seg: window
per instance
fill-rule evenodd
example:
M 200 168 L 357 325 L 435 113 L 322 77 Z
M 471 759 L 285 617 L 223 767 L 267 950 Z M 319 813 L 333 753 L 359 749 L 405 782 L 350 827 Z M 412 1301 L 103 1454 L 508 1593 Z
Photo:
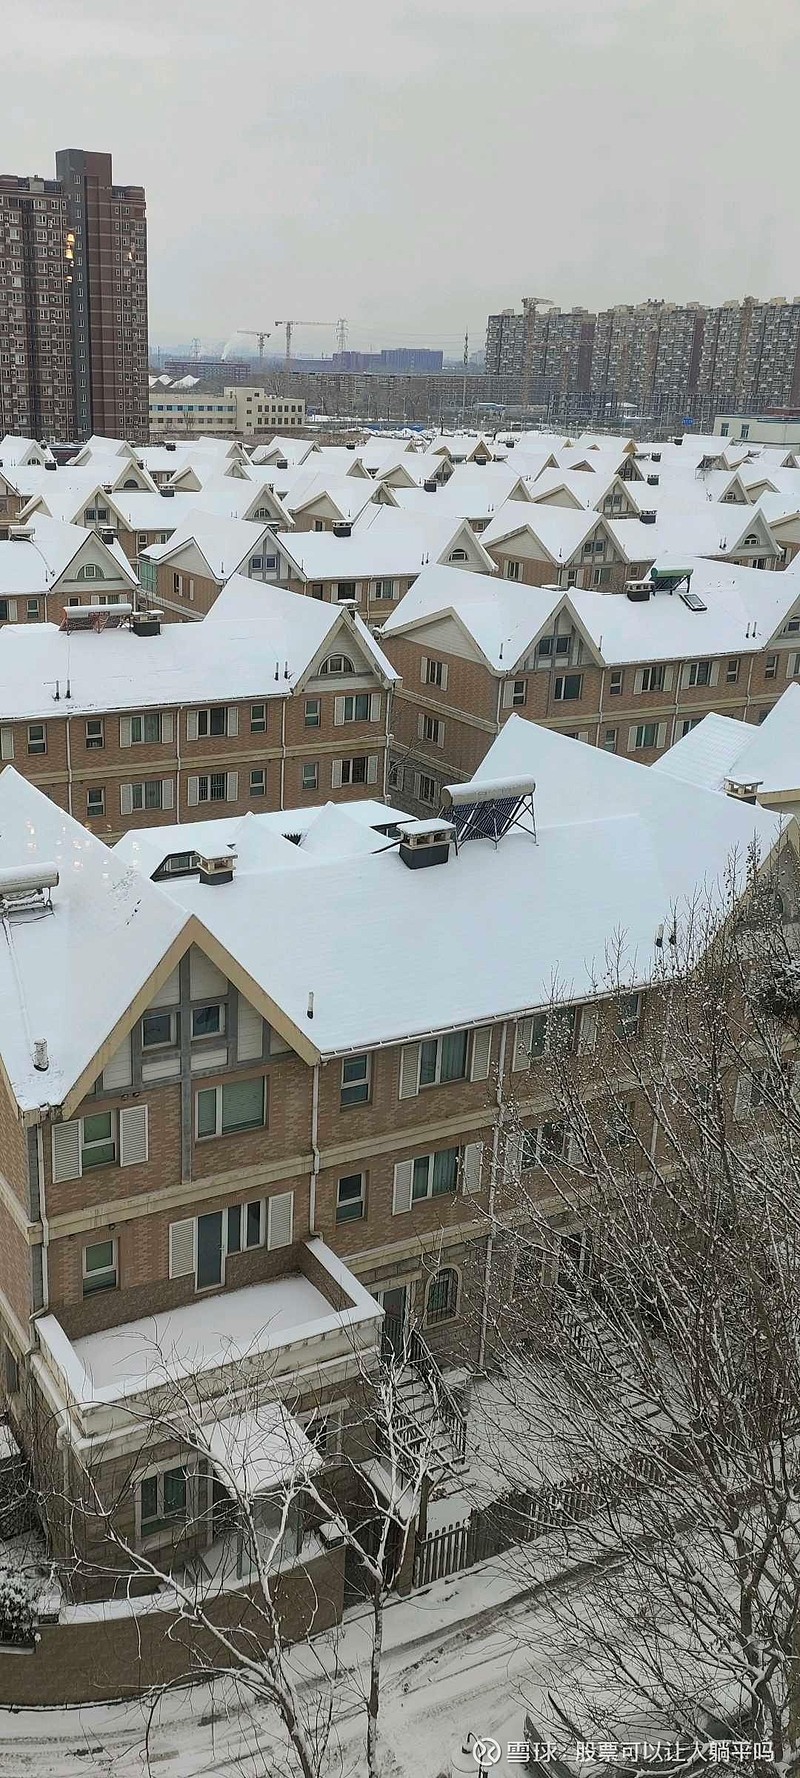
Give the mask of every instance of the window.
M 349 580 L 337 583 L 337 599 L 339 602 L 346 601 L 352 601 L 356 599 L 356 582 Z
M 260 1078 L 200 1090 L 196 1096 L 196 1125 L 198 1138 L 212 1137 L 263 1126 L 265 1122 L 265 1079 Z
M 79 568 L 74 578 L 79 581 L 93 581 L 106 579 L 102 568 L 96 564 L 89 563 Z
M 177 1040 L 177 1015 L 174 1011 L 164 1010 L 156 1010 L 144 1015 L 141 1022 L 141 1041 L 143 1050 L 176 1045 Z
M 229 775 L 224 772 L 199 775 L 196 780 L 197 788 L 197 802 L 216 801 L 228 800 L 228 779 Z M 229 776 L 237 776 L 233 774 Z
M 341 777 L 340 781 L 342 786 L 365 784 L 368 780 L 368 763 L 367 756 L 357 756 L 349 759 L 344 759 L 340 762 L 341 772 Z
M 638 724 L 634 732 L 634 750 L 658 747 L 658 724 L 654 723 Z
M 318 788 L 318 781 L 319 769 L 318 765 L 315 761 L 314 763 L 305 763 L 302 765 L 301 780 L 301 786 L 303 791 L 316 791 Z
M 38 621 L 39 615 L 39 603 L 38 599 L 32 598 L 26 599 L 26 620 L 31 621 Z
M 267 708 L 265 703 L 251 704 L 250 711 L 250 729 L 251 733 L 264 733 L 267 729 Z
M 413 1162 L 412 1202 L 457 1191 L 458 1181 L 459 1153 L 458 1148 L 442 1149 L 436 1153 L 417 1157 Z
M 568 1158 L 569 1142 L 564 1123 L 554 1120 L 548 1120 L 541 1125 L 523 1131 L 520 1164 L 522 1171 L 529 1171 L 540 1165 L 546 1166 L 555 1160 Z
M 210 708 L 198 710 L 196 714 L 197 718 L 197 738 L 205 738 L 225 736 L 228 732 L 227 715 L 227 710 L 224 705 Z
M 378 579 L 375 584 L 375 601 L 382 600 L 392 601 L 395 597 L 395 581 L 392 579 Z
M 557 1007 L 545 1012 L 534 1014 L 530 1021 L 530 1039 L 528 1052 L 531 1059 L 539 1059 L 546 1055 L 570 1053 L 574 1050 L 578 1031 L 578 1007 Z
M 250 558 L 249 569 L 249 573 L 260 573 L 263 569 L 263 557 L 260 555 L 256 555 Z
M 444 724 L 436 718 L 424 714 L 421 718 L 420 727 L 421 731 L 420 739 L 438 746 L 444 745 Z
M 458 562 L 466 562 L 468 558 L 466 550 L 459 548 L 452 550 L 449 557 L 449 561 L 453 563 Z
M 319 728 L 321 719 L 321 702 L 319 698 L 312 698 L 305 701 L 304 723 L 307 728 Z
M 765 680 L 773 680 L 777 678 L 778 668 L 778 654 L 771 654 L 766 659 L 764 669 L 764 676 Z
M 370 1087 L 370 1055 L 366 1053 L 343 1059 L 340 1101 L 342 1107 L 368 1102 Z
M 740 439 L 745 440 L 749 439 L 750 427 L 749 423 L 740 422 Z
M 139 1514 L 142 1537 L 172 1525 L 186 1522 L 188 1501 L 188 1476 L 185 1466 L 178 1466 L 144 1478 L 139 1484 Z
M 570 1293 L 579 1291 L 591 1276 L 592 1268 L 592 1243 L 591 1232 L 587 1230 L 577 1230 L 561 1237 L 558 1249 L 558 1265 L 557 1274 L 558 1286 L 561 1291 Z
M 96 818 L 103 817 L 105 813 L 105 792 L 103 787 L 93 787 L 87 789 L 86 798 L 86 808 L 87 818 Z
M 370 720 L 370 693 L 345 696 L 342 701 L 344 706 L 344 722 L 365 722 Z
M 91 719 L 86 721 L 85 728 L 85 744 L 87 749 L 104 748 L 104 724 L 103 719 Z
M 27 751 L 29 755 L 38 755 L 45 754 L 47 750 L 46 733 L 46 725 L 37 723 L 27 725 Z
M 437 659 L 427 658 L 425 665 L 424 683 L 441 688 L 444 686 L 444 663 Z
M 614 753 L 617 749 L 618 733 L 617 728 L 605 728 L 603 734 L 603 749 Z
M 617 1008 L 617 1035 L 624 1040 L 629 1040 L 638 1036 L 641 1028 L 642 1008 L 642 996 L 640 991 L 621 995 Z
M 683 719 L 681 723 L 681 738 L 690 733 L 703 719 L 698 717 Z
M 527 699 L 527 681 L 523 679 L 513 681 L 512 689 L 511 706 L 515 708 L 523 707 L 526 703 Z
M 436 799 L 436 780 L 424 774 L 417 774 L 417 795 L 420 802 L 432 805 Z
M 624 674 L 622 669 L 616 669 L 611 671 L 609 689 L 610 695 L 619 695 L 623 692 Z
M 226 1010 L 224 1003 L 217 1002 L 193 1007 L 192 1012 L 192 1024 L 191 1031 L 193 1040 L 211 1037 L 218 1037 L 224 1034 L 226 1022 L 225 1018 Z
M 709 686 L 712 682 L 711 676 L 712 670 L 712 664 L 710 659 L 689 663 L 687 682 L 690 687 L 696 687 Z
M 130 728 L 131 744 L 150 743 L 160 742 L 162 737 L 162 724 L 160 712 L 142 714 L 130 717 Z
M 118 1282 L 115 1241 L 111 1240 L 86 1246 L 83 1250 L 82 1272 L 83 1278 L 83 1296 L 87 1297 L 97 1292 L 116 1288 Z
M 467 1078 L 468 1036 L 467 1031 L 457 1031 L 436 1039 L 424 1041 L 420 1047 L 420 1061 L 419 1082 L 420 1088 Z
M 614 1104 L 609 1109 L 606 1120 L 607 1140 L 610 1146 L 619 1149 L 629 1148 L 634 1142 L 634 1129 L 633 1124 L 634 1108 L 632 1100 Z
M 728 660 L 726 668 L 726 672 L 725 676 L 727 684 L 735 684 L 738 682 L 740 670 L 740 659 L 736 657 Z
M 426 1324 L 436 1325 L 454 1318 L 457 1314 L 459 1293 L 459 1284 L 458 1275 L 454 1268 L 442 1268 L 428 1286 L 426 1305 Z
M 249 794 L 251 798 L 257 798 L 266 794 L 266 768 L 255 768 L 250 770 L 249 779 Z
M 236 1205 L 229 1208 L 226 1213 L 226 1252 L 230 1254 L 254 1249 L 264 1244 L 265 1232 L 265 1200 L 253 1200 L 244 1205 Z
M 354 673 L 355 669 L 352 660 L 343 654 L 332 654 L 323 661 L 319 669 L 319 676 L 343 676 Z
M 563 676 L 556 677 L 554 684 L 554 697 L 556 701 L 572 701 L 579 700 L 582 695 L 582 674 L 568 674 Z
M 789 677 L 800 677 L 800 654 L 796 653 L 790 656 L 789 665 Z
M 517 560 L 506 560 L 506 578 L 512 581 L 519 581 L 521 574 L 521 563 Z
M 641 692 L 660 692 L 664 690 L 666 675 L 664 664 L 659 664 L 646 667 L 641 671 Z
M 127 786 L 121 786 L 121 813 L 127 813 L 126 809 L 122 807 L 123 792 L 127 789 L 130 793 L 130 806 L 131 812 L 136 812 L 161 809 L 163 805 L 163 784 L 161 779 L 131 784 Z
M 114 1164 L 116 1157 L 116 1114 L 111 1111 L 87 1116 L 81 1120 L 81 1163 L 83 1172 L 98 1166 Z
M 365 1178 L 362 1173 L 341 1177 L 338 1182 L 335 1221 L 339 1224 L 364 1218 L 365 1209 Z
M 720 432 L 722 436 L 727 436 L 729 432 L 729 422 L 722 422 L 720 428 Z

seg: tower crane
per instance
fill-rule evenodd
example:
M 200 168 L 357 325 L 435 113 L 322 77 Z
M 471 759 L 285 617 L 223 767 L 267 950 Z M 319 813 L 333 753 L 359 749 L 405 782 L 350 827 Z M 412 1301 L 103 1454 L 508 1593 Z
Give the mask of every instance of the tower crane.
M 236 333 L 257 339 L 258 343 L 258 356 L 259 370 L 263 368 L 264 342 L 271 337 L 272 329 L 266 330 L 250 330 L 242 328 L 238 328 Z
M 285 329 L 285 387 L 287 395 L 291 384 L 292 364 L 291 366 L 292 355 L 291 350 L 293 329 L 298 326 L 336 328 L 337 348 L 341 351 L 345 351 L 347 339 L 347 320 L 341 317 L 337 321 L 300 321 L 294 320 L 276 321 L 274 325 Z

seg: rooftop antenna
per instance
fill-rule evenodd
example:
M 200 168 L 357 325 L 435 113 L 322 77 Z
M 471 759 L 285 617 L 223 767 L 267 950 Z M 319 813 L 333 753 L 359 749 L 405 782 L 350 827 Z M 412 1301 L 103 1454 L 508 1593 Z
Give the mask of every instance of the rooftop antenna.
M 314 994 L 311 990 L 308 995 L 307 1012 L 307 1017 L 309 1020 L 313 1020 L 314 1014 Z
M 289 674 L 288 661 L 286 661 L 284 665 L 284 679 L 289 680 Z
M 67 699 L 71 699 L 71 691 L 70 680 L 68 676 L 66 683 L 65 698 Z

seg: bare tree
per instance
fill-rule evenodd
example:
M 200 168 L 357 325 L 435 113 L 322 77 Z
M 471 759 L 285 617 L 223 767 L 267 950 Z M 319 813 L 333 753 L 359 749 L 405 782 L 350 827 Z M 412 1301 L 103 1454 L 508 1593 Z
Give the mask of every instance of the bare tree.
M 579 1014 L 557 994 L 538 1034 L 538 1055 L 507 1113 L 505 1176 L 496 1189 L 499 1263 L 491 1300 L 496 1396 L 513 1420 L 518 1457 L 503 1452 L 517 1507 L 520 1539 L 534 1534 L 525 1501 L 567 1477 L 581 1478 L 549 1546 L 560 1569 L 565 1547 L 588 1563 L 586 1586 L 549 1589 L 544 1637 L 571 1676 L 576 1735 L 592 1725 L 606 1740 L 626 1717 L 707 1742 L 710 1722 L 739 1745 L 737 1757 L 771 1778 L 800 1771 L 800 1112 L 795 1073 L 800 997 L 795 924 L 797 894 L 791 860 L 765 877 L 751 858 L 743 900 L 741 864 L 703 902 L 659 928 L 642 993 L 643 964 L 629 959 L 620 937 L 591 1008 Z M 522 1542 L 542 1577 L 544 1546 Z

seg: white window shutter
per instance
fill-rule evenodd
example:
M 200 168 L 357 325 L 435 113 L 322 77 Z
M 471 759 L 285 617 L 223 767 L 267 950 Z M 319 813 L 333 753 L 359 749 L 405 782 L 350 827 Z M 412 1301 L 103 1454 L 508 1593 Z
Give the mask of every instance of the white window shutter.
M 120 784 L 120 813 L 124 815 L 132 814 L 133 806 L 132 794 L 133 788 L 131 784 Z
M 630 753 L 636 751 L 637 731 L 637 727 L 633 725 L 628 728 L 627 751 Z
M 719 679 L 719 661 L 714 661 L 711 666 L 710 673 L 710 684 L 713 686 L 717 684 Z
M 14 758 L 14 743 L 13 730 L 9 727 L 5 727 L 0 730 L 0 757 L 3 760 L 10 760 Z
M 345 720 L 345 701 L 344 696 L 336 696 L 334 699 L 334 725 L 339 726 L 343 725 Z
M 148 1160 L 148 1109 L 146 1103 L 121 1108 L 119 1115 L 120 1145 L 120 1166 L 140 1164 Z
M 240 994 L 238 1001 L 237 1044 L 237 1059 L 241 1062 L 261 1059 L 263 1048 L 263 1018 Z
M 596 1047 L 598 1027 L 598 1015 L 596 1007 L 583 1007 L 580 1013 L 578 1040 L 578 1051 L 582 1054 L 590 1053 Z
M 14 598 L 8 601 L 9 618 L 13 621 L 16 621 L 17 617 L 17 602 Z
M 403 1099 L 419 1095 L 420 1044 L 412 1044 L 402 1047 L 400 1058 L 399 1087 L 399 1098 Z
M 369 755 L 367 762 L 367 784 L 376 784 L 378 777 L 378 755 Z
M 665 668 L 664 683 L 664 691 L 667 692 L 671 691 L 673 685 L 674 671 L 673 667 L 670 665 Z
M 666 745 L 667 724 L 662 722 L 657 725 L 657 735 L 656 744 L 658 748 L 662 748 Z
M 131 1038 L 128 1034 L 103 1070 L 102 1079 L 104 1089 L 113 1090 L 130 1085 L 132 1076 L 131 1071 Z
M 392 1211 L 393 1215 L 404 1212 L 410 1211 L 412 1203 L 413 1169 L 414 1165 L 413 1160 L 405 1160 L 395 1164 L 393 1179 L 393 1196 Z
M 506 1181 L 517 1181 L 522 1173 L 522 1161 L 524 1142 L 523 1131 L 513 1130 L 507 1134 L 504 1149 L 504 1164 Z
M 419 712 L 417 720 L 417 733 L 420 740 L 425 740 L 425 715 Z
M 121 747 L 131 747 L 131 721 L 130 717 L 120 717 L 119 726 L 119 742 Z
M 199 781 L 197 776 L 189 776 L 187 784 L 187 805 L 191 807 L 197 805 L 199 801 Z
M 472 1045 L 470 1079 L 474 1081 L 488 1079 L 491 1054 L 492 1030 L 489 1026 L 474 1030 L 472 1037 Z
M 193 741 L 198 739 L 198 715 L 197 711 L 189 710 L 186 716 L 186 726 L 187 740 Z
M 228 801 L 234 801 L 238 799 L 238 772 L 230 772 L 226 774 L 226 796 Z
M 80 1177 L 82 1172 L 81 1155 L 80 1120 L 76 1119 L 56 1124 L 52 1127 L 52 1175 L 54 1184 Z
M 422 684 L 427 684 L 428 663 L 428 657 L 421 655 L 421 671 L 420 675 Z
M 691 667 L 694 663 L 685 663 L 681 671 L 681 688 L 685 689 L 690 687 L 691 681 Z
M 469 1195 L 480 1191 L 484 1143 L 480 1142 L 466 1144 L 462 1152 L 462 1189 L 465 1194 Z
M 636 670 L 634 677 L 634 693 L 637 695 L 642 693 L 644 682 L 644 669 L 641 668 Z
M 238 706 L 227 706 L 226 732 L 228 737 L 237 737 L 239 732 L 238 715 Z
M 444 692 L 447 688 L 448 682 L 448 665 L 443 662 L 441 672 L 441 685 L 440 689 Z
M 174 805 L 174 787 L 172 779 L 166 778 L 161 781 L 161 806 L 163 810 L 171 810 Z
M 333 759 L 331 767 L 331 787 L 334 789 L 341 787 L 342 783 L 342 761 L 339 759 Z
M 514 689 L 514 680 L 508 680 L 503 684 L 502 703 L 504 708 L 508 708 L 513 706 Z
M 270 1250 L 291 1245 L 293 1237 L 293 1191 L 276 1194 L 267 1200 L 267 1246 Z
M 169 1224 L 169 1277 L 176 1278 L 193 1273 L 195 1269 L 195 1237 L 196 1223 L 194 1218 L 188 1218 Z
M 381 697 L 380 693 L 372 693 L 370 696 L 370 722 L 376 722 L 380 721 L 381 715 Z
M 522 1020 L 517 1024 L 515 1033 L 512 1066 L 513 1071 L 519 1071 L 527 1069 L 530 1064 L 530 1054 L 532 1039 L 532 1019 L 528 1018 Z
M 161 719 L 161 740 L 165 743 L 171 743 L 173 740 L 173 716 L 172 712 L 163 712 Z

